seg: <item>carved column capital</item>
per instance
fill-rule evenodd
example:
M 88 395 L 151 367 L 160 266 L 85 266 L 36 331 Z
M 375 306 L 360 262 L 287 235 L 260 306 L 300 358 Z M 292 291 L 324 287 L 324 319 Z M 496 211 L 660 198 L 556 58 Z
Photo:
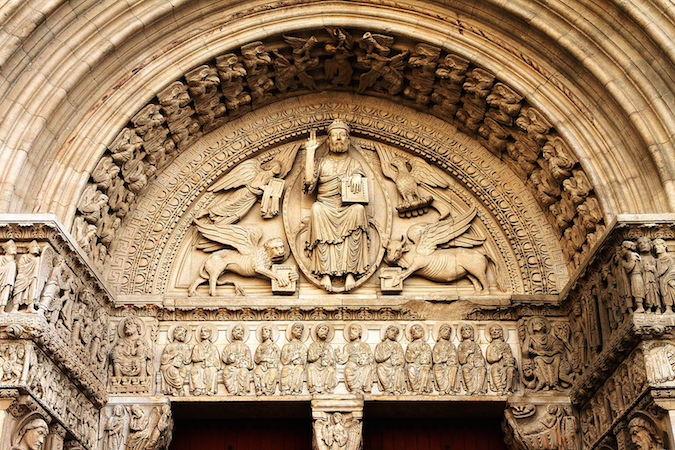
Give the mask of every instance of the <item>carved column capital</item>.
M 541 442 L 552 442 L 552 448 L 564 448 L 570 450 L 579 450 L 581 446 L 579 435 L 579 423 L 569 403 L 552 402 L 547 404 L 511 403 L 506 407 L 503 427 L 505 434 L 505 442 L 511 450 L 539 450 Z
M 327 450 L 335 448 L 350 450 L 359 450 L 363 448 L 362 424 L 363 414 L 363 398 L 359 396 L 345 397 L 334 395 L 317 396 L 311 401 L 313 424 L 313 448 L 320 450 Z

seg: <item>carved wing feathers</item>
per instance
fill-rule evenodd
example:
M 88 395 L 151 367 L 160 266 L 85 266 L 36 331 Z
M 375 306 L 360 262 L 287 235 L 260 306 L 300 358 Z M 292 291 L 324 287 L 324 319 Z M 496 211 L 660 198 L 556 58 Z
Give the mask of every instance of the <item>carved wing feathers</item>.
M 416 249 L 417 253 L 424 255 L 428 255 L 434 252 L 437 247 L 458 238 L 467 231 L 476 215 L 477 209 L 474 207 L 464 215 L 454 220 L 446 219 L 433 224 L 422 224 L 412 226 L 408 231 L 408 238 L 413 242 L 419 241 Z
M 412 168 L 411 174 L 416 181 L 420 184 L 424 184 L 433 187 L 447 188 L 449 185 L 448 183 L 437 169 L 419 157 L 415 157 L 410 160 L 410 164 Z
M 391 161 L 396 157 L 400 157 L 399 153 L 391 149 L 376 144 L 374 146 L 378 154 L 380 160 L 382 172 L 386 177 L 391 179 L 395 179 L 396 175 L 396 171 L 391 164 Z
M 236 250 L 245 255 L 255 252 L 258 244 L 262 237 L 262 229 L 259 227 L 253 227 L 237 225 L 229 225 L 221 226 L 207 223 L 197 220 L 194 221 L 200 234 L 206 239 L 235 248 Z M 200 247 L 207 247 L 203 245 Z
M 231 170 L 227 174 L 208 189 L 211 192 L 217 192 L 222 190 L 226 190 L 246 185 L 248 183 L 261 171 L 260 162 L 256 159 L 252 159 L 243 162 Z
M 351 423 L 348 423 L 347 426 L 348 439 L 346 447 L 347 450 L 357 450 L 361 449 L 362 433 L 362 423 L 356 420 L 352 420 Z

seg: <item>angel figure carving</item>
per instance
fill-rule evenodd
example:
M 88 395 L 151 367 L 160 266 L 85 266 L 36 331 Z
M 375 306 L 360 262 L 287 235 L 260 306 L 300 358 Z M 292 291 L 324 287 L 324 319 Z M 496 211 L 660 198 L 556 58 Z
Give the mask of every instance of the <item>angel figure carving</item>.
M 198 275 L 189 288 L 189 296 L 196 296 L 196 288 L 208 280 L 210 296 L 216 296 L 216 285 L 232 285 L 238 295 L 245 295 L 245 291 L 236 281 L 222 279 L 228 271 L 246 277 L 252 277 L 256 276 L 273 279 L 282 287 L 286 286 L 297 279 L 297 274 L 291 274 L 282 272 L 276 273 L 271 270 L 272 264 L 282 262 L 286 257 L 286 246 L 283 240 L 277 237 L 266 240 L 263 244 L 260 243 L 263 233 L 261 227 L 255 226 L 225 225 L 211 224 L 195 219 L 195 223 L 200 234 L 205 240 L 197 244 L 197 248 L 201 249 L 207 252 L 213 252 L 200 267 Z M 222 248 L 225 246 L 233 248 Z
M 419 157 L 412 157 L 403 153 L 377 145 L 375 147 L 381 162 L 382 173 L 394 182 L 402 201 L 395 207 L 400 217 L 412 217 L 421 215 L 427 212 L 434 199 L 432 194 L 436 189 L 446 189 L 449 185 L 441 171 L 435 168 Z M 439 211 L 443 220 L 451 212 L 444 204 L 435 206 Z
M 393 284 L 397 285 L 413 274 L 438 282 L 452 282 L 466 277 L 470 280 L 477 292 L 482 293 L 491 291 L 496 287 L 502 292 L 502 288 L 496 276 L 496 265 L 493 259 L 484 252 L 471 248 L 483 244 L 485 238 L 465 236 L 478 211 L 473 207 L 470 211 L 454 220 L 447 219 L 434 223 L 424 223 L 412 225 L 407 231 L 407 238 L 402 236 L 400 240 L 390 239 L 384 242 L 386 250 L 385 262 L 397 265 L 405 270 L 394 277 Z
M 214 224 L 221 225 L 233 224 L 242 219 L 261 198 L 261 217 L 268 219 L 274 217 L 279 213 L 280 201 L 284 191 L 284 179 L 290 170 L 300 145 L 294 145 L 283 148 L 275 153 L 244 161 L 234 168 L 225 176 L 208 189 L 209 192 L 218 193 L 237 189 L 229 194 L 222 193 L 205 209 L 197 213 L 196 218 L 201 218 L 208 216 Z
M 340 412 L 331 413 L 323 413 L 321 417 L 314 421 L 315 441 L 313 448 L 320 450 L 356 450 L 362 448 L 362 424 L 358 419 L 354 418 L 352 413 L 348 414 L 344 414 Z

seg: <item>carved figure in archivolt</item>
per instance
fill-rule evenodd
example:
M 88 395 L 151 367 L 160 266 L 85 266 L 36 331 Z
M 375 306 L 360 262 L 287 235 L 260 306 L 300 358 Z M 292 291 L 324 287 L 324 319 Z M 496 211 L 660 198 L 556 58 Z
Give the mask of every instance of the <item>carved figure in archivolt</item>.
M 12 438 L 12 446 L 10 450 L 41 450 L 44 444 L 46 438 L 49 433 L 49 429 L 45 420 L 34 414 L 32 418 L 21 424 L 15 433 Z
M 334 331 L 330 325 L 322 322 L 316 325 L 314 331 L 314 335 L 315 341 L 310 344 L 308 351 L 307 382 L 308 388 L 310 393 L 332 393 L 337 385 L 336 360 L 334 349 L 329 343 L 332 339 Z
M 327 413 L 314 421 L 314 431 L 315 437 L 314 448 L 318 450 L 358 450 L 362 448 L 362 424 L 360 420 L 354 417 L 352 413 L 343 414 L 342 412 L 335 412 L 333 413 Z
M 675 305 L 675 257 L 668 252 L 667 246 L 664 240 L 660 239 L 654 239 L 653 244 L 654 250 L 656 257 L 656 266 L 658 277 L 660 291 L 663 305 L 666 313 L 672 313 Z
M 13 291 L 17 273 L 16 257 L 18 250 L 14 240 L 8 240 L 1 245 L 5 253 L 0 258 L 0 310 L 4 310 Z
M 490 342 L 486 350 L 486 359 L 490 366 L 490 386 L 491 390 L 501 395 L 506 395 L 514 392 L 514 388 L 515 375 L 517 372 L 516 361 L 512 353 L 510 345 L 505 342 L 504 330 L 501 325 L 495 323 L 488 325 L 487 330 Z
M 389 56 L 394 41 L 394 37 L 366 32 L 359 42 L 359 46 L 365 52 L 359 52 L 357 58 L 357 62 L 368 71 L 360 76 L 357 93 L 362 93 L 371 87 L 378 91 L 385 91 L 394 96 L 402 90 L 404 80 L 403 71 L 409 51 L 405 50 L 393 56 Z
M 636 450 L 665 450 L 664 440 L 658 428 L 649 420 L 640 416 L 636 416 L 628 423 L 628 432 L 631 440 Z
M 337 119 L 328 127 L 328 153 L 317 161 L 313 157 L 319 145 L 314 130 L 305 145 L 306 153 L 305 180 L 303 186 L 305 192 L 317 191 L 317 197 L 311 209 L 311 214 L 309 218 L 305 251 L 311 258 L 311 272 L 320 278 L 321 286 L 329 292 L 333 291 L 335 278 L 344 277 L 344 291 L 351 291 L 356 285 L 356 279 L 368 271 L 370 263 L 368 259 L 368 220 L 363 203 L 368 203 L 366 175 L 359 161 L 350 154 L 349 126 L 341 120 Z M 356 197 L 366 197 L 347 200 L 350 194 Z
M 519 332 L 521 333 L 523 357 L 523 373 L 525 386 L 534 391 L 551 390 L 559 390 L 569 387 L 573 380 L 572 367 L 567 355 L 567 350 L 564 343 L 552 333 L 549 321 L 541 317 L 536 317 L 529 320 L 526 325 L 523 323 L 519 324 Z
M 39 244 L 35 240 L 28 243 L 28 253 L 22 255 L 18 258 L 17 267 L 17 273 L 13 293 L 12 308 L 11 312 L 16 312 L 21 308 L 25 308 L 27 312 L 36 312 L 35 308 L 38 295 L 38 277 L 40 270 L 40 256 L 41 250 Z
M 162 375 L 162 392 L 169 395 L 182 395 L 184 383 L 187 377 L 189 368 L 191 361 L 191 349 L 188 341 L 188 331 L 186 327 L 180 325 L 170 330 L 169 342 L 165 347 L 160 358 L 160 371 Z
M 460 335 L 461 341 L 457 349 L 458 355 L 458 360 L 461 366 L 463 379 L 466 390 L 469 395 L 483 394 L 487 392 L 487 373 L 486 362 L 481 349 L 477 342 L 475 342 L 475 331 L 472 325 L 468 324 L 463 324 L 460 328 Z
M 222 360 L 225 365 L 223 369 L 223 380 L 229 394 L 234 395 L 244 395 L 250 392 L 251 376 L 250 372 L 253 368 L 253 361 L 249 347 L 244 343 L 248 333 L 243 324 L 237 323 L 232 328 L 230 334 L 230 342 L 224 349 L 222 355 Z
M 206 190 L 218 194 L 215 199 L 205 208 L 196 214 L 197 218 L 207 217 L 215 224 L 220 226 L 235 223 L 242 219 L 261 198 L 261 217 L 269 219 L 279 214 L 280 201 L 285 187 L 284 179 L 291 168 L 299 148 L 298 144 L 284 147 L 276 153 L 269 153 L 261 157 L 244 161 L 232 169 L 223 177 Z
M 450 185 L 439 169 L 433 167 L 421 158 L 408 155 L 403 152 L 397 151 L 377 144 L 375 147 L 379 157 L 383 174 L 394 182 L 401 199 L 396 208 L 400 217 L 411 217 L 421 215 L 428 211 L 434 199 L 434 191 L 445 189 Z M 451 213 L 446 203 L 439 203 L 434 205 L 439 211 L 443 220 Z
M 455 346 L 451 341 L 452 327 L 446 323 L 440 325 L 438 329 L 438 337 L 432 353 L 434 378 L 435 384 L 437 389 L 441 395 L 459 392 L 461 387 L 460 367 Z
M 217 392 L 217 373 L 221 366 L 219 353 L 216 347 L 213 343 L 217 338 L 216 332 L 210 326 L 202 326 L 197 328 L 196 333 L 197 344 L 195 344 L 191 351 L 190 382 L 190 391 L 192 395 L 215 395 Z
M 260 245 L 263 232 L 259 226 L 220 225 L 203 222 L 195 220 L 198 231 L 206 240 L 196 247 L 208 252 L 217 250 L 206 259 L 199 269 L 199 274 L 189 288 L 189 295 L 196 295 L 196 288 L 208 280 L 210 296 L 216 296 L 216 286 L 228 284 L 234 286 L 237 295 L 245 295 L 245 291 L 236 281 L 223 279 L 226 272 L 232 272 L 245 277 L 260 276 L 275 280 L 282 287 L 289 285 L 292 281 L 296 280 L 297 274 L 285 272 L 275 272 L 271 270 L 272 264 L 283 262 L 286 256 L 286 246 L 283 240 L 277 237 L 269 239 Z M 232 247 L 237 250 L 228 249 L 223 246 Z
M 434 223 L 425 223 L 413 225 L 407 230 L 407 240 L 404 236 L 400 240 L 390 239 L 384 243 L 387 251 L 385 262 L 397 265 L 404 269 L 402 273 L 394 277 L 393 285 L 397 285 L 411 275 L 416 274 L 431 280 L 446 283 L 467 277 L 479 293 L 487 292 L 496 287 L 501 290 L 496 274 L 496 265 L 493 259 L 484 252 L 471 248 L 483 244 L 485 238 L 466 235 L 478 211 L 473 208 L 455 220 L 447 219 Z
M 432 372 L 432 352 L 431 347 L 426 341 L 427 334 L 422 324 L 414 323 L 409 328 L 410 343 L 407 347 L 405 353 L 407 378 L 410 391 L 415 394 L 427 394 L 433 391 L 431 372 Z
M 296 77 L 305 88 L 313 90 L 319 90 L 312 76 L 307 73 L 307 70 L 315 68 L 319 65 L 319 57 L 310 55 L 312 50 L 318 42 L 314 35 L 307 39 L 284 35 L 284 40 L 293 50 L 293 62 L 291 62 L 277 50 L 272 50 L 276 57 L 273 63 L 275 70 L 275 85 L 280 92 L 284 92 L 289 89 L 297 89 L 298 85 L 296 79 Z
M 344 346 L 342 351 L 337 352 L 338 363 L 345 364 L 344 373 L 346 387 L 349 392 L 358 392 L 369 393 L 372 391 L 373 379 L 373 354 L 369 345 L 362 341 L 363 333 L 363 328 L 361 324 L 357 323 L 352 323 L 347 326 L 345 333 L 346 337 L 349 342 Z
M 326 60 L 324 64 L 326 79 L 330 80 L 332 85 L 339 85 L 348 86 L 352 81 L 353 69 L 349 58 L 353 55 L 352 51 L 354 47 L 355 41 L 351 35 L 342 28 L 333 28 L 326 28 L 332 39 L 332 43 L 326 43 L 325 48 L 326 52 L 333 56 Z
M 297 395 L 302 393 L 304 379 L 305 367 L 307 363 L 307 348 L 303 342 L 305 327 L 302 323 L 296 322 L 291 325 L 289 342 L 284 345 L 281 352 L 281 362 L 283 366 L 281 370 L 280 381 L 280 389 L 282 395 Z
M 110 358 L 113 376 L 118 377 L 149 377 L 151 368 L 151 357 L 150 346 L 147 340 L 143 337 L 145 327 L 139 318 L 128 317 L 123 320 L 119 329 L 119 338 L 111 350 L 110 354 Z
M 388 325 L 385 331 L 382 342 L 378 343 L 375 349 L 376 372 L 380 389 L 384 394 L 403 395 L 406 391 L 405 355 L 401 345 L 398 341 L 400 334 L 400 330 L 398 326 L 394 325 Z
M 274 343 L 275 333 L 272 324 L 262 324 L 258 333 L 260 344 L 257 348 L 254 355 L 254 361 L 256 365 L 253 371 L 253 378 L 255 390 L 257 395 L 273 395 L 276 390 L 278 376 L 279 372 L 280 354 L 279 347 Z

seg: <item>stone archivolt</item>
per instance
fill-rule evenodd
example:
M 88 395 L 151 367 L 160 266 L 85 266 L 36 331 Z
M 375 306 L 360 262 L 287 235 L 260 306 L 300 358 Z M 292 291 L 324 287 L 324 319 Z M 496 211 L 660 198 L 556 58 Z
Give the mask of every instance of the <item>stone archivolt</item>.
M 494 75 L 461 57 L 425 43 L 414 46 L 399 45 L 395 37 L 358 30 L 331 28 L 300 37 L 284 36 L 271 37 L 266 41 L 246 44 L 236 53 L 228 53 L 187 72 L 183 80 L 174 82 L 157 94 L 157 99 L 140 110 L 113 141 L 93 172 L 90 182 L 80 198 L 72 232 L 80 244 L 101 268 L 109 258 L 113 238 L 137 203 L 138 194 L 145 193 L 147 184 L 177 156 L 206 133 L 254 109 L 291 96 L 331 89 L 393 99 L 417 110 L 427 112 L 449 121 L 505 162 L 530 190 L 560 239 L 566 261 L 573 269 L 603 233 L 604 219 L 590 181 L 566 144 L 541 112 L 528 105 L 518 93 L 496 79 Z M 404 212 L 415 212 L 418 206 L 401 204 Z M 432 150 L 429 160 L 437 159 Z

